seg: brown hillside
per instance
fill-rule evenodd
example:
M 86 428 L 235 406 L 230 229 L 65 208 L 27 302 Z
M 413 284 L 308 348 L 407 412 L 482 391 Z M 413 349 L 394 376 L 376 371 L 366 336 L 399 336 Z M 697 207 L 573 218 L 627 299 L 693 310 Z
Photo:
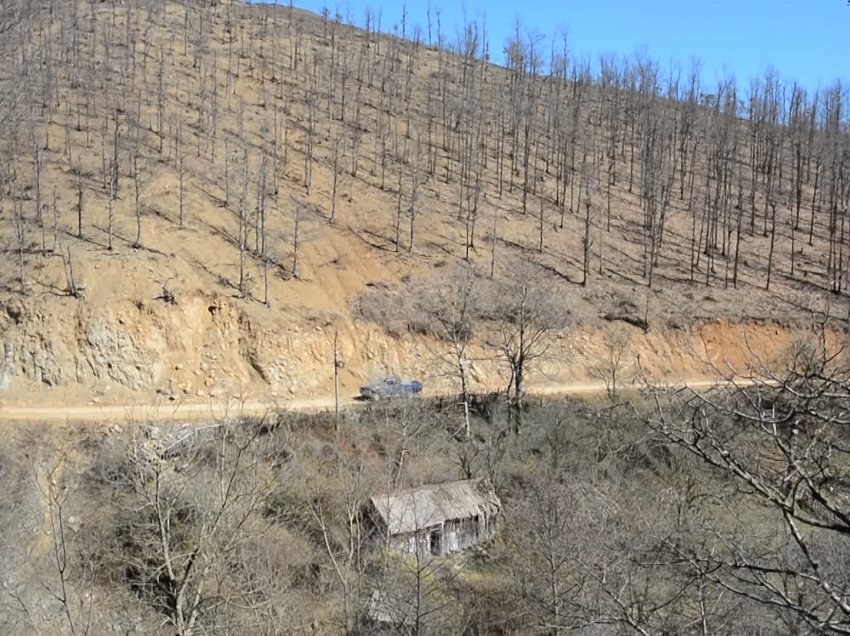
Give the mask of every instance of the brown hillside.
M 325 395 L 331 387 L 332 333 L 339 330 L 345 390 L 387 370 L 426 376 L 432 389 L 453 387 L 435 354 L 442 348 L 411 299 L 441 273 L 471 262 L 487 291 L 527 262 L 570 320 L 536 367 L 536 382 L 548 384 L 591 378 L 608 344 L 603 317 L 633 336 L 629 356 L 658 377 L 689 378 L 710 373 L 701 358 L 742 368 L 757 353 L 775 353 L 793 341 L 813 310 L 846 316 L 850 234 L 847 216 L 850 158 L 845 122 L 833 114 L 843 95 L 832 91 L 813 97 L 787 92 L 768 76 L 745 97 L 730 84 L 704 90 L 684 78 L 675 82 L 646 59 L 605 65 L 598 73 L 570 60 L 544 73 L 538 51 L 514 47 L 511 68 L 496 67 L 483 59 L 484 34 L 473 23 L 454 52 L 363 30 L 298 10 L 227 2 L 19 2 L 0 7 L 0 149 L 0 242 L 3 246 L 0 334 L 7 350 L 2 376 L 7 401 L 145 400 L 157 394 L 174 399 Z M 472 379 L 478 389 L 502 387 L 506 379 L 492 344 L 499 316 L 485 316 L 474 341 Z M 648 323 L 648 333 L 623 321 Z

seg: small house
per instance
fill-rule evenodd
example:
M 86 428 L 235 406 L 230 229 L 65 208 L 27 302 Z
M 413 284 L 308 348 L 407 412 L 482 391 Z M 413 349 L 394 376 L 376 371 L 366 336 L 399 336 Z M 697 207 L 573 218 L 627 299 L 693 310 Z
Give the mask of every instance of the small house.
M 369 502 L 369 516 L 372 520 L 375 532 L 385 547 L 411 554 L 443 555 L 463 550 L 485 542 L 493 536 L 496 520 L 502 504 L 487 480 L 475 479 L 422 486 L 392 493 L 373 496 Z

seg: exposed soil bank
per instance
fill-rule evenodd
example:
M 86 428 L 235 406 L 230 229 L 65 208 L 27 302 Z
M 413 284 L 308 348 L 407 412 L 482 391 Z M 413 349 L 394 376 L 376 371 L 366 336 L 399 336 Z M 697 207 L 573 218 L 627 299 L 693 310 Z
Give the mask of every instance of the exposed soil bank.
M 456 391 L 445 343 L 430 337 L 412 334 L 389 336 L 373 324 L 327 317 L 287 324 L 263 323 L 251 317 L 234 299 L 196 295 L 182 297 L 180 304 L 124 302 L 94 312 L 81 303 L 68 313 L 51 304 L 38 308 L 9 303 L 3 313 L 3 341 L 5 352 L 1 370 L 0 397 L 5 405 L 150 404 L 156 402 L 205 403 L 236 398 L 264 402 L 321 399 L 333 395 L 333 332 L 339 331 L 339 353 L 345 365 L 340 378 L 344 396 L 354 395 L 362 381 L 392 372 L 422 379 L 431 394 Z M 539 388 L 602 383 L 614 368 L 621 387 L 634 382 L 641 372 L 654 382 L 711 381 L 762 366 L 781 371 L 795 343 L 820 336 L 820 329 L 814 323 L 738 322 L 714 320 L 679 326 L 653 327 L 647 332 L 622 322 L 587 322 L 551 334 L 546 355 L 535 362 L 528 377 L 529 388 Z M 484 330 L 470 349 L 471 388 L 476 392 L 503 389 L 508 379 L 496 346 L 488 343 L 488 333 Z M 830 329 L 827 338 L 836 343 L 846 336 L 842 330 Z M 619 362 L 612 361 L 621 348 Z

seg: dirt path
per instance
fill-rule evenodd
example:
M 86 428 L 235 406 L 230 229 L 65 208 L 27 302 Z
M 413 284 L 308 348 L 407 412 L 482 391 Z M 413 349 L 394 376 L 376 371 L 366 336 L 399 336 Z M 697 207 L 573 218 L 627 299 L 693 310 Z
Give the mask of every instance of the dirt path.
M 85 422 L 125 421 L 151 422 L 217 419 L 242 415 L 258 415 L 275 410 L 314 411 L 333 410 L 335 401 L 331 396 L 322 398 L 258 401 L 229 400 L 203 403 L 181 402 L 140 403 L 120 405 L 96 405 L 36 406 L 0 405 L 0 421 Z M 604 394 L 606 389 L 602 382 L 532 386 L 528 393 L 532 396 L 558 396 Z M 705 389 L 718 385 L 717 381 L 702 379 L 680 381 L 676 386 Z M 349 408 L 361 403 L 351 398 L 341 400 L 340 408 Z M 743 385 L 750 382 L 736 379 L 736 384 Z M 438 397 L 438 395 L 426 393 L 426 397 Z

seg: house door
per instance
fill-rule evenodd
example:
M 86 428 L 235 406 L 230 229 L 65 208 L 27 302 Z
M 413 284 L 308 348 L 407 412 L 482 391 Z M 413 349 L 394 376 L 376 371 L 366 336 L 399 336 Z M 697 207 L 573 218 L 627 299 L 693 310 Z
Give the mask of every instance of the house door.
M 431 554 L 438 555 L 442 554 L 442 545 L 443 541 L 442 530 L 441 528 L 435 528 L 431 530 L 429 537 L 429 547 Z

